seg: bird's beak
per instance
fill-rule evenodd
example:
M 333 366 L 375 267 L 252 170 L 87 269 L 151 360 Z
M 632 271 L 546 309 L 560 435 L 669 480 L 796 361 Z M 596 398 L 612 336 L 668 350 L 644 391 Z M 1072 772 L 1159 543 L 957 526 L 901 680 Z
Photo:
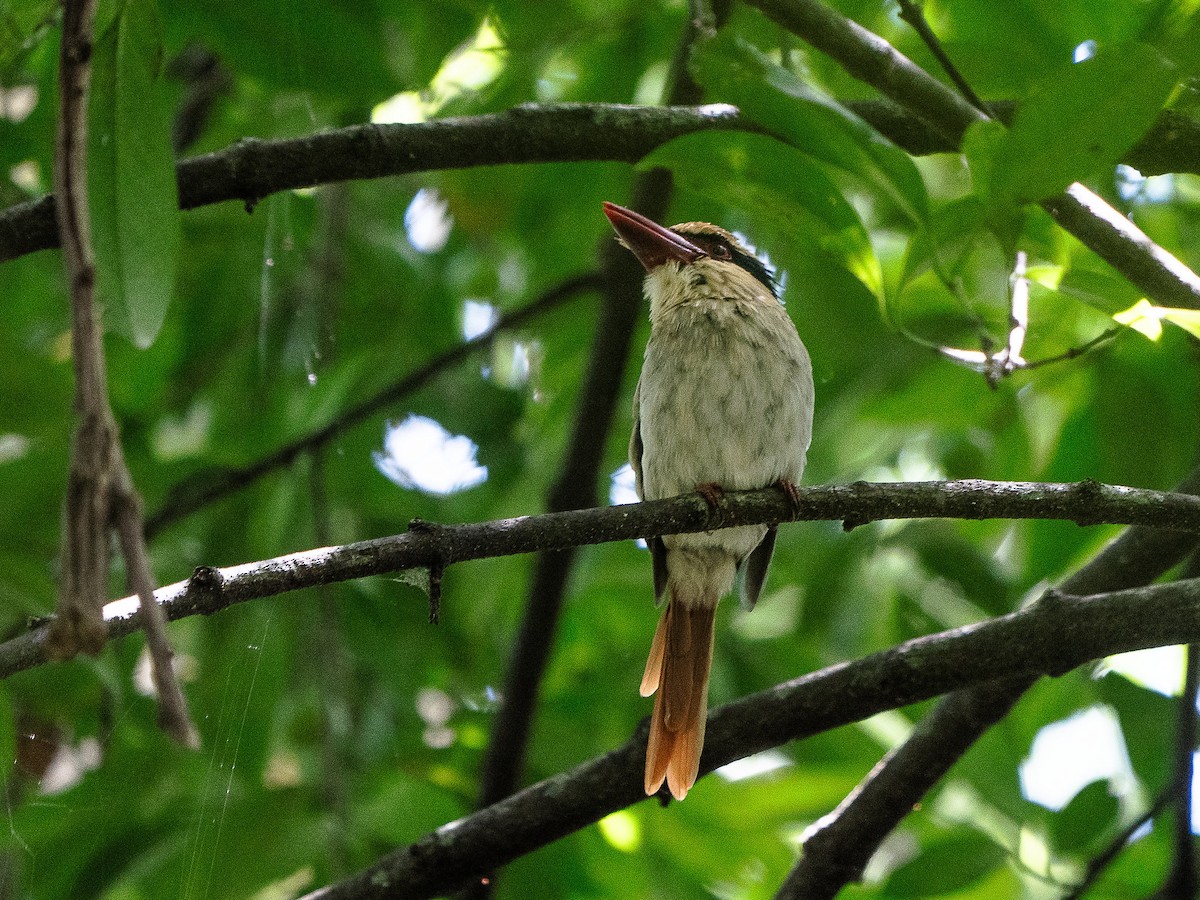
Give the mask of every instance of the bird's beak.
M 681 236 L 633 210 L 605 201 L 603 205 L 604 212 L 625 246 L 636 256 L 648 273 L 668 261 L 674 260 L 683 263 L 691 263 L 707 255 L 705 251 Z

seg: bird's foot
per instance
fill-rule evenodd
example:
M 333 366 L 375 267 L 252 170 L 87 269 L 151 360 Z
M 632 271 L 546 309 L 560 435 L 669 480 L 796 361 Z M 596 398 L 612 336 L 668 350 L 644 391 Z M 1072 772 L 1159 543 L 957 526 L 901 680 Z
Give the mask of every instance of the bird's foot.
M 801 511 L 801 501 L 798 487 L 795 483 L 789 480 L 780 478 L 774 485 L 782 490 L 788 500 L 791 511 L 794 517 Z
M 696 491 L 706 503 L 714 520 L 714 524 L 718 526 L 724 521 L 724 515 L 720 505 L 725 493 L 723 488 L 715 482 L 697 484 Z

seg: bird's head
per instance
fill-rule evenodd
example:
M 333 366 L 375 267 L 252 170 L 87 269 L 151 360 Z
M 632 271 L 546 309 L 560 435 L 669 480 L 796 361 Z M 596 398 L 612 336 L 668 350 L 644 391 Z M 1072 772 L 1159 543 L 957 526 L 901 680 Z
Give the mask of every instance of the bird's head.
M 720 227 L 704 222 L 684 223 L 667 228 L 634 211 L 606 201 L 603 208 L 621 243 L 633 253 L 648 272 L 648 286 L 658 280 L 676 281 L 691 286 L 727 283 L 760 293 L 764 289 L 771 298 L 778 299 L 778 286 L 770 269 L 730 233 Z

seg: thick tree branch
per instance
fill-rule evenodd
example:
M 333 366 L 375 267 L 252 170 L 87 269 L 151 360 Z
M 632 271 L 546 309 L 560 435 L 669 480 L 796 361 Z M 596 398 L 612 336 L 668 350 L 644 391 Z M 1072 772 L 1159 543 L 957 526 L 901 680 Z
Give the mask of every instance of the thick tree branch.
M 360 125 L 330 130 L 300 138 L 276 140 L 245 139 L 225 149 L 180 161 L 176 169 L 181 210 L 235 199 L 250 204 L 279 191 L 343 181 L 378 178 L 424 171 L 519 163 L 599 161 L 635 162 L 663 143 L 680 136 L 702 130 L 757 129 L 729 105 L 651 108 L 613 104 L 529 104 L 501 113 L 441 119 L 418 124 Z M 0 211 L 0 262 L 34 251 L 58 246 L 52 195 Z
M 290 465 L 302 455 L 322 448 L 339 435 L 427 384 L 440 373 L 465 359 L 475 351 L 489 346 L 501 332 L 522 326 L 535 317 L 570 300 L 587 291 L 598 289 L 602 282 L 600 272 L 585 272 L 561 282 L 522 308 L 503 316 L 488 330 L 436 356 L 400 380 L 344 411 L 333 420 L 244 467 L 201 471 L 174 486 L 170 491 L 164 505 L 147 519 L 146 530 L 151 537 L 167 526 L 209 504 L 249 486 L 268 474 Z
M 605 104 L 531 106 L 496 114 L 438 120 L 418 124 L 360 125 L 326 131 L 302 138 L 268 141 L 249 138 L 220 151 L 179 161 L 176 172 L 182 209 L 235 200 L 249 203 L 283 190 L 349 180 L 392 176 L 439 169 L 526 162 L 598 161 L 635 162 L 670 139 L 703 130 L 759 130 L 732 107 L 634 107 Z M 1146 175 L 1176 172 L 1200 174 L 1200 122 L 1183 113 L 1166 110 L 1142 139 L 1123 160 Z M 847 105 L 910 154 L 957 152 L 962 134 L 950 135 L 892 101 L 851 101 Z M 52 195 L 0 209 L 0 262 L 59 245 Z M 1013 103 L 993 100 L 988 105 L 1002 122 L 1011 119 Z
M 866 483 L 800 489 L 796 507 L 778 488 L 727 493 L 715 511 L 697 493 L 660 501 L 544 514 L 473 524 L 439 526 L 426 523 L 406 534 L 311 550 L 227 568 L 200 567 L 189 580 L 159 589 L 156 595 L 169 620 L 217 612 L 231 605 L 309 587 L 409 569 L 493 557 L 750 524 L 832 520 L 851 528 L 884 519 L 920 518 L 1005 519 L 1062 519 L 1082 525 L 1131 524 L 1178 534 L 1181 542 L 1194 542 L 1200 531 L 1200 497 L 1086 482 L 1067 484 L 969 480 L 944 482 Z M 0 678 L 45 662 L 46 623 L 0 645 Z M 131 634 L 141 619 L 128 599 L 106 606 L 109 638 Z
M 1053 595 L 1025 609 L 980 624 L 919 638 L 856 661 L 835 665 L 723 706 L 710 714 L 700 772 L 705 773 L 740 758 L 972 684 L 1018 675 L 1061 674 L 1089 660 L 1134 649 L 1186 642 L 1200 635 L 1200 579 L 1089 597 Z M 364 900 L 368 898 L 422 898 L 439 895 L 616 811 L 645 799 L 641 782 L 646 734 L 645 721 L 624 745 L 442 828 L 346 880 L 311 893 L 307 900 Z
M 881 38 L 817 0 L 749 0 L 773 20 L 837 61 L 848 73 L 881 91 L 884 95 L 926 121 L 937 132 L 957 147 L 969 126 L 987 117 L 947 86 L 927 73 Z M 1041 205 L 1067 230 L 1162 306 L 1200 308 L 1200 278 L 1092 191 L 1075 182 L 1060 196 L 1042 201 Z
M 1035 676 L 1017 676 L 997 682 L 974 686 L 947 696 L 922 722 L 909 740 L 888 755 L 805 843 L 803 855 L 781 887 L 779 897 L 833 897 L 850 882 L 856 881 L 885 836 L 895 828 L 987 729 L 1006 714 L 1035 680 Z M 1187 532 L 1165 532 L 1142 527 L 1129 528 L 1100 553 L 1063 582 L 1062 590 L 1079 595 L 1144 586 L 1160 576 L 1194 550 L 1200 535 Z M 1200 492 L 1200 469 L 1196 469 L 1175 490 L 1186 495 Z
M 1125 156 L 1123 162 L 1145 175 L 1176 173 L 1200 174 L 1200 122 L 1184 113 L 1168 109 L 1162 111 L 1151 128 Z M 918 156 L 957 152 L 960 146 L 893 101 L 883 100 L 848 101 L 845 105 L 908 153 Z M 1005 100 L 993 100 L 986 103 L 996 119 L 1010 125 L 1016 103 Z

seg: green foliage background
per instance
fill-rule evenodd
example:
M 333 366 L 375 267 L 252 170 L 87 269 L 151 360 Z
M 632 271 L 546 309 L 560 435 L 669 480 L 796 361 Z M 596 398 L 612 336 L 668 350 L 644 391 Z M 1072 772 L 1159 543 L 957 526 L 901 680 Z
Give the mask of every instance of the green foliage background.
M 1028 201 L 1082 178 L 1186 263 L 1199 262 L 1197 183 L 1183 175 L 1120 194 L 1113 166 L 1167 102 L 1183 114 L 1196 111 L 1188 1 L 930 0 L 925 14 L 980 96 L 1021 102 L 1013 130 L 973 129 L 965 153 L 909 159 L 835 104 L 872 92 L 748 7 L 692 56 L 706 102 L 731 102 L 779 136 L 703 132 L 662 147 L 639 167 L 666 166 L 676 175 L 670 221 L 705 219 L 745 232 L 786 275 L 785 301 L 814 358 L 818 395 L 808 482 L 941 478 L 1099 481 L 1168 489 L 1195 464 L 1198 434 L 1196 339 L 1171 319 L 1155 340 L 1113 321 L 1142 295 Z M 472 115 L 539 101 L 656 102 L 689 14 L 681 2 L 440 3 L 111 0 L 100 6 L 93 173 L 112 396 L 131 467 L 152 513 L 194 472 L 251 463 L 461 342 L 465 299 L 515 311 L 566 278 L 595 268 L 599 244 L 612 239 L 600 201 L 628 202 L 635 168 L 616 163 L 497 166 L 331 186 L 176 213 L 168 121 L 184 100 L 181 80 L 153 75 L 189 43 L 211 49 L 231 76 L 191 154 L 366 121 L 376 105 L 403 91 L 422 92 L 433 116 Z M 49 665 L 8 679 L 0 690 L 2 759 L 14 759 L 0 853 L 12 897 L 284 897 L 334 880 L 468 812 L 533 562 L 518 557 L 463 564 L 446 573 L 441 626 L 429 627 L 421 590 L 384 577 L 276 598 L 171 626 L 204 750 L 180 751 L 154 728 L 154 702 L 134 688 L 141 638 L 115 643 L 100 660 Z M 160 581 L 184 579 L 196 565 L 226 565 L 403 530 L 411 518 L 460 523 L 540 512 L 561 464 L 596 326 L 597 294 L 587 293 L 542 315 L 326 448 L 164 529 L 151 544 Z M 905 822 L 854 897 L 1051 897 L 1169 781 L 1174 704 L 1119 674 L 1085 670 L 1039 684 Z M 766 597 L 752 616 L 724 607 L 712 685 L 713 705 L 912 637 L 1009 611 L 1092 555 L 1114 532 L 1063 523 L 886 522 L 843 533 L 835 523 L 784 527 Z M 791 866 L 802 831 L 832 809 L 923 712 L 912 708 L 782 748 L 789 766 L 742 781 L 705 777 L 683 805 L 644 803 L 513 864 L 501 876 L 499 897 L 770 897 Z M 11 635 L 51 609 L 71 414 L 69 318 L 59 254 L 48 250 L 0 266 L 2 389 L 0 393 L 0 626 Z M 655 620 L 646 553 L 631 544 L 588 547 L 580 556 L 538 707 L 525 778 L 538 781 L 622 743 L 650 707 L 635 691 Z M 0 173 L 21 165 L 25 177 L 0 183 L 3 206 L 45 193 L 51 175 L 58 29 L 53 2 L 0 1 L 0 88 L 35 86 L 38 102 L 22 121 L 0 116 Z M 1099 703 L 1117 712 L 1137 781 L 1088 787 L 1056 814 L 1022 797 L 1016 773 L 1040 727 Z M 386 424 L 422 414 L 477 442 L 487 483 L 444 498 L 398 487 L 373 465 Z M 1013 249 L 1028 252 L 1033 282 L 1027 358 L 1055 357 L 1115 327 L 1112 341 L 1084 356 L 1003 379 L 997 386 L 929 349 L 1005 344 Z M 1165 818 L 1121 855 L 1092 897 L 1145 896 L 1161 881 L 1171 851 Z M 454 223 L 444 249 L 422 254 L 407 241 L 404 213 L 418 190 L 436 190 Z M 835 5 L 936 74 L 936 64 L 890 5 L 843 0 Z M 486 20 L 499 38 L 493 78 L 470 89 L 447 81 L 445 63 L 462 55 Z M 99 764 L 63 793 L 41 794 L 42 756 L 97 741 Z M 450 746 L 435 746 L 418 704 L 434 690 L 449 701 Z M 625 461 L 627 399 L 606 440 L 605 472 Z M 623 381 L 630 396 L 648 326 L 641 324 Z M 528 379 L 511 376 L 516 343 L 531 360 Z M 1096 57 L 1073 66 L 1074 49 L 1089 40 Z

